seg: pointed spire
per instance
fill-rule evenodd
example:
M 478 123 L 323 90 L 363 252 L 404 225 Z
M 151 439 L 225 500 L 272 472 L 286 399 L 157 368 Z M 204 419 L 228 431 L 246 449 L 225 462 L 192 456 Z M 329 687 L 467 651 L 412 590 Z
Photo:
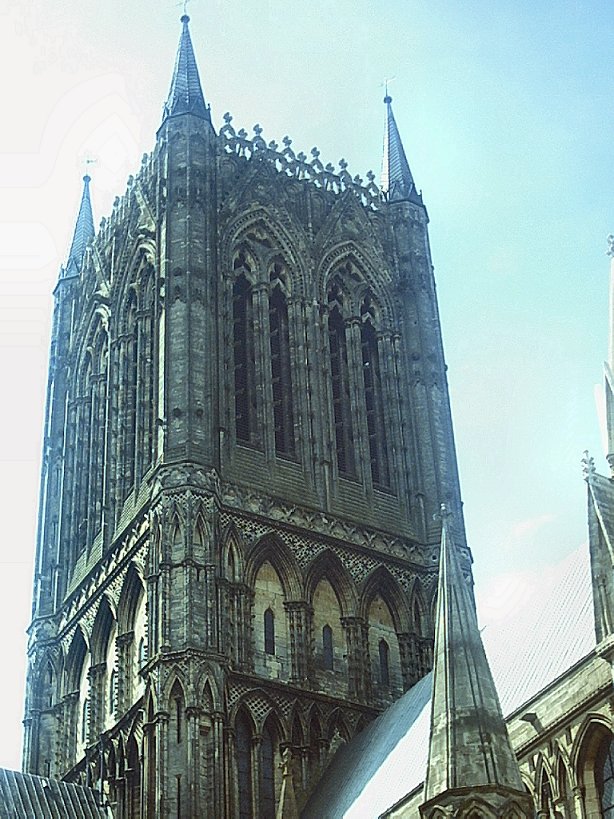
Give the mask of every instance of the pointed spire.
M 87 173 L 83 178 L 84 186 L 78 215 L 66 266 L 62 269 L 61 278 L 78 275 L 80 272 L 86 247 L 89 241 L 94 237 L 95 233 L 89 187 L 91 179 Z
M 425 803 L 421 808 L 422 816 L 427 817 L 445 805 L 459 807 L 477 798 L 496 810 L 511 800 L 521 808 L 521 815 L 529 815 L 518 764 L 508 736 L 495 686 L 482 643 L 473 598 L 468 581 L 464 576 L 452 538 L 449 512 L 442 505 L 442 532 L 438 590 L 429 757 L 425 787 Z
M 401 139 L 391 106 L 392 100 L 386 89 L 384 100 L 386 107 L 386 112 L 381 181 L 381 189 L 389 201 L 409 200 L 422 205 L 422 197 L 416 190 L 414 180 L 405 153 Z
M 206 120 L 210 122 L 210 113 L 204 98 L 193 48 L 188 25 L 190 18 L 185 14 L 180 18 L 183 26 L 168 98 L 164 107 L 163 124 L 168 118 L 188 113 Z

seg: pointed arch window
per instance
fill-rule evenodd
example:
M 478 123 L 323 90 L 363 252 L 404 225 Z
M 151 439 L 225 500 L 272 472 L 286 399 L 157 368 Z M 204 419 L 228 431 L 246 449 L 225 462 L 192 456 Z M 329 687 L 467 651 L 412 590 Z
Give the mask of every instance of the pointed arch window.
M 598 791 L 601 803 L 602 815 L 606 819 L 612 819 L 614 816 L 614 739 L 607 740 L 604 744 L 596 766 L 597 782 Z
M 257 419 L 256 372 L 253 303 L 252 288 L 245 274 L 241 272 L 234 281 L 233 290 L 233 335 L 235 410 L 235 434 L 238 442 L 253 445 L 257 443 Z M 235 267 L 249 268 L 245 262 L 244 257 L 240 256 L 235 263 Z
M 261 747 L 261 770 L 260 793 L 260 816 L 264 819 L 275 819 L 275 739 L 272 731 L 269 725 L 266 725 L 263 731 Z
M 386 640 L 381 639 L 378 646 L 379 660 L 379 670 L 380 682 L 382 686 L 389 687 L 390 683 L 390 674 L 389 657 L 390 651 L 389 646 Z
M 108 702 L 109 714 L 112 718 L 114 716 L 116 709 L 116 697 L 117 681 L 117 677 L 115 669 L 113 669 L 110 676 L 109 685 L 109 700 Z
M 272 287 L 269 302 L 269 314 L 271 377 L 275 447 L 276 454 L 291 456 L 295 455 L 295 445 L 292 378 L 289 333 L 288 306 L 284 289 L 284 275 L 282 266 L 276 262 L 270 276 Z
M 386 431 L 386 424 L 377 335 L 374 325 L 374 310 L 369 295 L 363 301 L 361 307 L 361 342 L 364 392 L 371 474 L 373 484 L 388 488 L 390 484 L 390 477 Z
M 328 325 L 333 413 L 336 454 L 339 472 L 344 476 L 355 477 L 354 439 L 351 406 L 346 329 L 342 312 L 343 298 L 341 291 L 336 285 L 328 293 L 329 310 Z
M 334 665 L 333 642 L 333 634 L 332 629 L 328 624 L 323 627 L 322 632 L 323 665 L 326 670 L 333 670 Z
M 82 703 L 81 724 L 81 743 L 85 744 L 87 740 L 89 724 L 89 697 L 86 697 Z
M 252 819 L 252 766 L 251 753 L 252 737 L 249 724 L 244 714 L 240 712 L 237 717 L 235 727 L 237 775 L 238 815 L 239 819 Z
M 264 649 L 266 654 L 275 655 L 275 634 L 274 613 L 269 607 L 264 613 Z

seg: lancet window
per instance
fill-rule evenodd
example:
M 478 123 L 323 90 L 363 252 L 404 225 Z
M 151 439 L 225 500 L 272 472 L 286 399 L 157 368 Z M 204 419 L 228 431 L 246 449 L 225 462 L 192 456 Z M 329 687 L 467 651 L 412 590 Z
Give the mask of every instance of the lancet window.
M 269 723 L 265 725 L 262 735 L 260 767 L 260 813 L 261 819 L 275 819 L 275 735 Z
M 274 613 L 269 607 L 264 613 L 264 645 L 265 653 L 271 655 L 275 655 L 275 632 Z
M 379 653 L 379 670 L 380 682 L 384 687 L 389 687 L 390 683 L 389 646 L 385 639 L 379 641 L 378 649 Z
M 269 299 L 269 320 L 271 377 L 275 450 L 278 455 L 294 455 L 295 449 L 292 379 L 288 311 L 285 274 L 281 263 L 275 263 L 270 274 L 271 289 Z
M 328 292 L 328 304 L 329 308 L 328 323 L 333 413 L 335 441 L 338 469 L 341 474 L 351 477 L 355 476 L 354 438 L 350 389 L 350 377 L 348 363 L 348 350 L 345 321 L 343 316 L 344 300 L 343 293 L 336 283 Z
M 600 796 L 602 815 L 606 819 L 611 819 L 614 815 L 614 740 L 605 743 L 596 767 L 598 792 Z
M 334 659 L 333 650 L 333 633 L 331 628 L 328 624 L 323 627 L 322 632 L 323 665 L 326 670 L 333 670 Z
M 233 337 L 234 371 L 235 425 L 237 442 L 254 445 L 258 443 L 257 425 L 256 372 L 254 328 L 254 312 L 252 287 L 248 279 L 251 269 L 243 253 L 239 253 L 234 265 L 237 274 L 233 287 Z
M 364 394 L 369 450 L 371 475 L 373 484 L 388 487 L 390 482 L 386 425 L 377 335 L 374 324 L 375 320 L 375 313 L 371 298 L 367 295 L 363 300 L 361 306 L 361 341 Z
M 252 819 L 252 767 L 251 756 L 252 734 L 248 720 L 242 711 L 238 713 L 235 725 L 236 761 L 237 779 L 238 813 L 239 819 Z
M 127 306 L 126 325 L 126 332 L 123 339 L 120 372 L 120 410 L 119 415 L 121 448 L 119 478 L 120 496 L 123 501 L 131 491 L 134 485 L 135 473 L 137 402 L 138 355 L 137 342 L 137 307 L 135 294 L 131 293 Z

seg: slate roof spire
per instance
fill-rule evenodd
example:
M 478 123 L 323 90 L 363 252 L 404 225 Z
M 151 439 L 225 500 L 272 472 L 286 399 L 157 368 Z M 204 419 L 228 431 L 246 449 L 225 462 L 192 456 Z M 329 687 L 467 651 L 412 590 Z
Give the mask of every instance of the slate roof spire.
M 387 90 L 384 99 L 386 111 L 381 180 L 381 189 L 389 201 L 409 200 L 422 205 L 422 198 L 416 189 L 414 181 L 404 149 L 392 109 L 392 99 Z
M 204 98 L 188 25 L 190 18 L 185 13 L 181 18 L 182 30 L 172 79 L 169 94 L 164 107 L 163 124 L 168 118 L 185 114 L 191 114 L 211 122 L 210 112 Z
M 451 516 L 442 505 L 442 532 L 437 607 L 429 755 L 424 795 L 425 801 L 421 808 L 422 817 L 428 817 L 445 806 L 464 809 L 475 800 L 488 805 L 498 816 L 503 804 L 515 803 L 521 815 L 531 816 L 518 765 L 507 733 L 497 693 L 481 639 L 472 592 L 460 566 L 459 556 L 452 539 Z
M 78 275 L 80 273 L 87 244 L 94 237 L 95 233 L 89 187 L 90 177 L 87 173 L 83 178 L 84 186 L 78 215 L 66 266 L 62 269 L 61 278 Z

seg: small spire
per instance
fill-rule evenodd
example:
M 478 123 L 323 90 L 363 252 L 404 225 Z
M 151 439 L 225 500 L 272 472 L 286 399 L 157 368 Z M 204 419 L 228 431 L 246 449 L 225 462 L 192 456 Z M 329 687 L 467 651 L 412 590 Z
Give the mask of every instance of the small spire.
M 512 799 L 523 805 L 526 799 L 517 761 L 511 746 L 494 683 L 480 635 L 473 597 L 468 580 L 464 576 L 452 537 L 451 515 L 443 504 L 441 510 L 442 528 L 434 655 L 434 671 L 428 768 L 424 792 L 425 802 L 421 807 L 422 817 L 440 815 L 438 809 L 445 805 L 461 805 L 472 791 L 494 807 L 500 799 Z
M 86 247 L 90 240 L 94 237 L 95 233 L 89 186 L 91 178 L 87 173 L 83 178 L 84 186 L 78 215 L 66 266 L 62 272 L 62 277 L 67 277 L 77 275 L 80 273 Z
M 414 180 L 406 156 L 392 109 L 392 98 L 388 92 L 388 85 L 386 80 L 384 102 L 386 106 L 386 112 L 381 179 L 381 189 L 389 201 L 409 200 L 422 205 L 422 197 L 416 190 Z
M 190 19 L 188 15 L 184 13 L 180 20 L 183 26 L 168 98 L 164 107 L 163 124 L 168 118 L 184 114 L 192 114 L 210 122 L 210 113 L 205 101 L 201 85 L 188 25 Z

